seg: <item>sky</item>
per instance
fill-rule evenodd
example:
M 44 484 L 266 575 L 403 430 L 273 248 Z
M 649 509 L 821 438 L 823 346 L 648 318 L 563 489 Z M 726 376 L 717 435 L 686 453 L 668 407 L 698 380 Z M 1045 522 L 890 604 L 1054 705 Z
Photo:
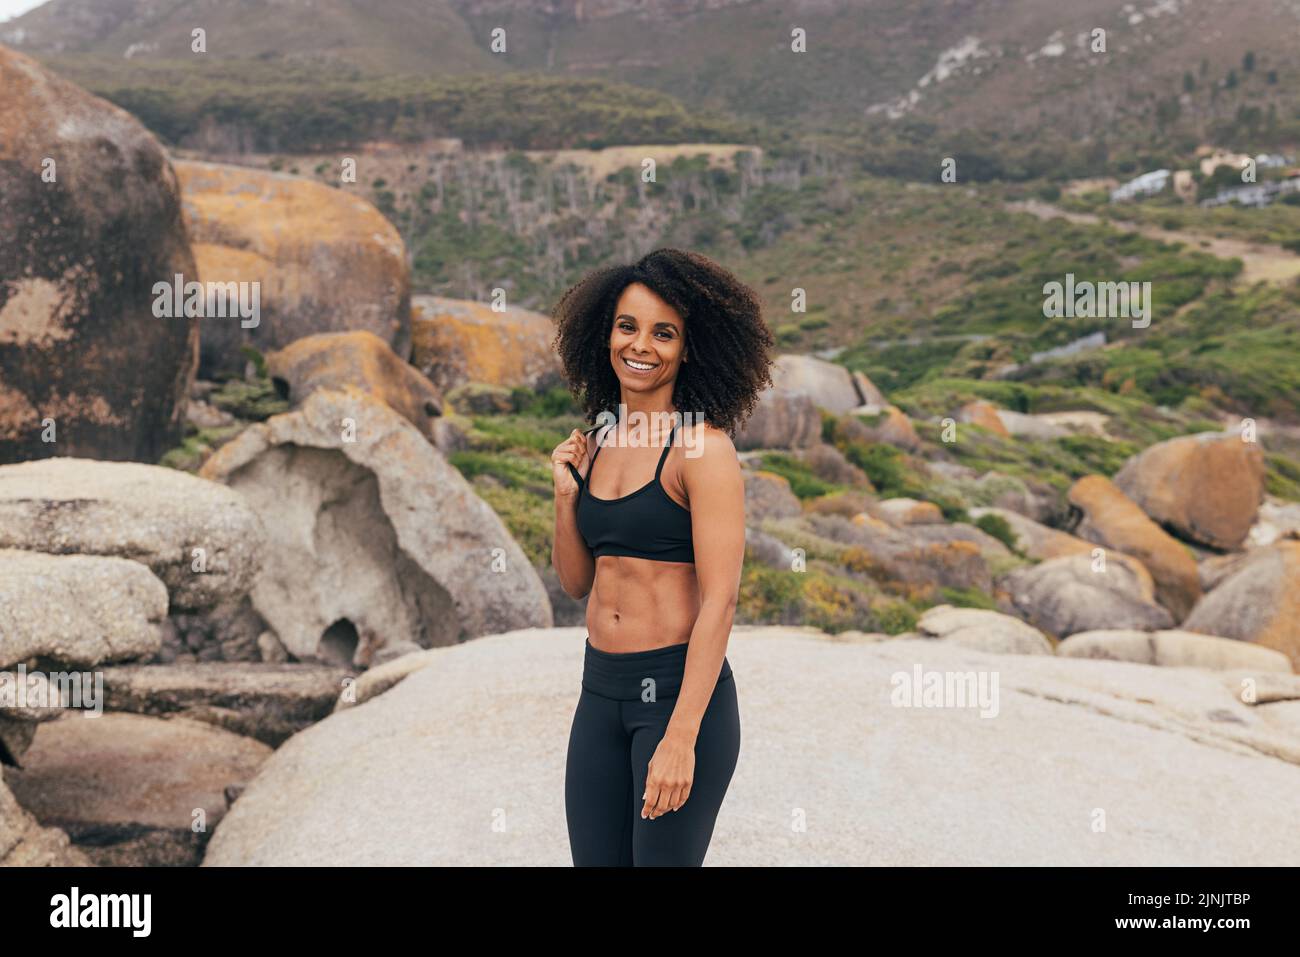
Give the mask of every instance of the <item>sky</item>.
M 41 5 L 46 0 L 0 0 L 0 22 L 24 13 L 33 8 Z

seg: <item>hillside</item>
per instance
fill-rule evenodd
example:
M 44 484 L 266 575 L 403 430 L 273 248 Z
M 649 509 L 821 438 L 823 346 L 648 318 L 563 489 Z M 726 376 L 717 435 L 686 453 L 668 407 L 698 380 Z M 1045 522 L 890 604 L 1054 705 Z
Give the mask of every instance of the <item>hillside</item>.
M 1283 0 L 1198 3 L 1164 0 L 1138 5 L 1113 0 L 1011 0 L 882 0 L 864 8 L 850 2 L 776 2 L 524 3 L 519 0 L 392 0 L 376 10 L 356 0 L 321 0 L 306 18 L 298 4 L 53 0 L 0 29 L 0 41 L 41 56 L 72 79 L 142 114 L 151 127 L 169 138 L 189 132 L 179 120 L 195 106 L 176 83 L 199 70 L 223 72 L 240 62 L 215 121 L 275 129 L 273 117 L 257 117 L 257 91 L 288 86 L 309 103 L 322 83 L 366 76 L 406 78 L 383 89 L 406 106 L 386 123 L 427 136 L 459 135 L 445 116 L 419 108 L 428 95 L 416 80 L 523 73 L 614 82 L 659 91 L 687 107 L 806 134 L 814 130 L 853 145 L 867 167 L 894 175 L 931 179 L 942 155 L 957 156 L 963 178 L 1081 175 L 1119 162 L 1141 167 L 1204 139 L 1247 139 L 1254 151 L 1300 139 L 1300 65 L 1289 53 L 1300 41 L 1300 11 Z M 197 24 L 206 29 L 210 62 L 197 65 L 189 34 Z M 334 105 L 335 114 L 372 113 L 374 103 L 345 98 Z M 792 53 L 790 31 L 795 25 L 807 31 L 807 53 Z M 500 26 L 509 40 L 504 54 L 489 50 L 492 31 Z M 1105 52 L 1095 51 L 1094 29 L 1106 30 Z M 312 146 L 285 140 L 279 148 Z

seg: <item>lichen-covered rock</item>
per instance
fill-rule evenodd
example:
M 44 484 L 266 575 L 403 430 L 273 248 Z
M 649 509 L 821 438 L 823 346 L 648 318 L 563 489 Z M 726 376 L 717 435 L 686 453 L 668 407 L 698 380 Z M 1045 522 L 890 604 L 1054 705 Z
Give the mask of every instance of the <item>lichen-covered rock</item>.
M 1242 545 L 1255 522 L 1264 496 L 1264 455 L 1258 442 L 1244 440 L 1239 432 L 1208 432 L 1174 438 L 1151 446 L 1127 462 L 1114 478 L 1114 484 L 1156 522 L 1175 531 L 1181 536 L 1218 549 L 1233 549 Z
M 1137 558 L 1155 579 L 1157 600 L 1173 614 L 1175 620 L 1181 620 L 1200 598 L 1201 590 L 1196 561 L 1185 547 L 1165 532 L 1107 478 L 1100 475 L 1089 475 L 1079 479 L 1068 492 L 1068 501 L 1079 513 L 1079 521 L 1072 532 L 1078 537 Z
M 256 325 L 246 328 L 238 317 L 215 318 L 202 323 L 201 372 L 207 377 L 241 372 L 246 362 L 239 345 L 248 344 L 265 353 L 317 332 L 368 330 L 379 336 L 404 360 L 410 353 L 410 277 L 401 234 L 374 206 L 359 196 L 306 179 L 247 167 L 178 160 L 175 165 L 182 189 L 185 222 L 193 240 L 201 282 L 259 282 L 260 315 Z
M 412 341 L 411 364 L 428 378 L 441 394 L 472 381 L 506 388 L 523 387 L 539 391 L 564 384 L 560 364 L 552 342 L 555 331 L 553 319 L 543 314 L 513 306 L 499 312 L 486 303 L 423 295 L 412 298 Z
M 0 547 L 52 553 L 126 557 L 147 566 L 166 585 L 175 609 L 202 609 L 245 594 L 259 569 L 264 532 L 256 515 L 238 494 L 217 483 L 160 466 L 61 458 L 0 467 Z
M 552 609 L 540 577 L 493 509 L 476 496 L 461 474 L 403 417 L 361 390 L 320 390 L 311 393 L 299 409 L 252 426 L 209 459 L 200 474 L 236 488 L 259 514 L 268 531 L 267 559 L 251 590 L 252 603 L 294 657 L 367 665 L 382 648 L 411 642 L 421 647 L 450 644 L 497 631 L 552 621 Z
M 956 414 L 956 421 L 976 425 L 1002 437 L 1010 437 L 1010 433 L 1000 416 L 1000 410 L 989 402 L 981 400 L 975 400 L 961 407 Z
M 0 366 L 0 464 L 54 456 L 153 461 L 179 441 L 188 385 L 193 378 L 199 330 L 196 319 L 155 317 L 153 286 L 178 274 L 194 277 L 194 261 L 181 217 L 179 186 L 163 148 L 133 116 L 56 76 L 30 58 L 0 46 Z
M 1202 599 L 1183 623 L 1183 629 L 1246 641 L 1281 652 L 1300 670 L 1300 541 L 1284 540 L 1272 545 L 1252 550 L 1233 572 Z
M 379 399 L 416 426 L 430 441 L 434 441 L 434 422 L 443 412 L 442 399 L 432 383 L 413 367 L 400 359 L 384 341 L 370 331 L 324 333 L 305 337 L 266 357 L 268 375 L 284 399 L 297 406 L 316 389 L 337 389 L 353 385 Z

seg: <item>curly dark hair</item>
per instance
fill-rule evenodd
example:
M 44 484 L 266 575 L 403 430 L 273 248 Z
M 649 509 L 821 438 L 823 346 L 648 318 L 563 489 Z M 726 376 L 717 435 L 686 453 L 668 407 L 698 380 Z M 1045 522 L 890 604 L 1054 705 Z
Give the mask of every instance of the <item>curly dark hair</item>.
M 676 311 L 685 322 L 685 348 L 690 361 L 681 365 L 674 384 L 673 403 L 678 410 L 689 410 L 732 437 L 752 412 L 763 389 L 772 383 L 770 369 L 775 341 L 762 316 L 761 300 L 755 292 L 718 263 L 701 254 L 673 248 L 659 248 L 632 264 L 597 268 L 565 292 L 551 312 L 558 329 L 553 341 L 572 395 L 584 406 L 588 421 L 595 422 L 600 412 L 616 410 L 621 397 L 620 382 L 610 362 L 608 347 L 616 304 L 625 287 L 636 281 L 645 285 Z

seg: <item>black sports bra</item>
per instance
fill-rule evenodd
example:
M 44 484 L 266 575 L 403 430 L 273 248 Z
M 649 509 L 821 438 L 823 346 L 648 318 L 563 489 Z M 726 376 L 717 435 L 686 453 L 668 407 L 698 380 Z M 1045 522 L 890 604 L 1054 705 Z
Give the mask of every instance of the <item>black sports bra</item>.
M 601 446 L 596 444 L 586 482 L 570 462 L 569 467 L 580 487 L 577 514 L 578 531 L 594 556 L 611 555 L 635 557 L 651 560 L 694 563 L 691 512 L 672 499 L 663 488 L 660 476 L 677 431 L 676 421 L 658 463 L 654 478 L 650 483 L 618 499 L 607 500 L 594 497 L 589 490 L 589 483 Z

